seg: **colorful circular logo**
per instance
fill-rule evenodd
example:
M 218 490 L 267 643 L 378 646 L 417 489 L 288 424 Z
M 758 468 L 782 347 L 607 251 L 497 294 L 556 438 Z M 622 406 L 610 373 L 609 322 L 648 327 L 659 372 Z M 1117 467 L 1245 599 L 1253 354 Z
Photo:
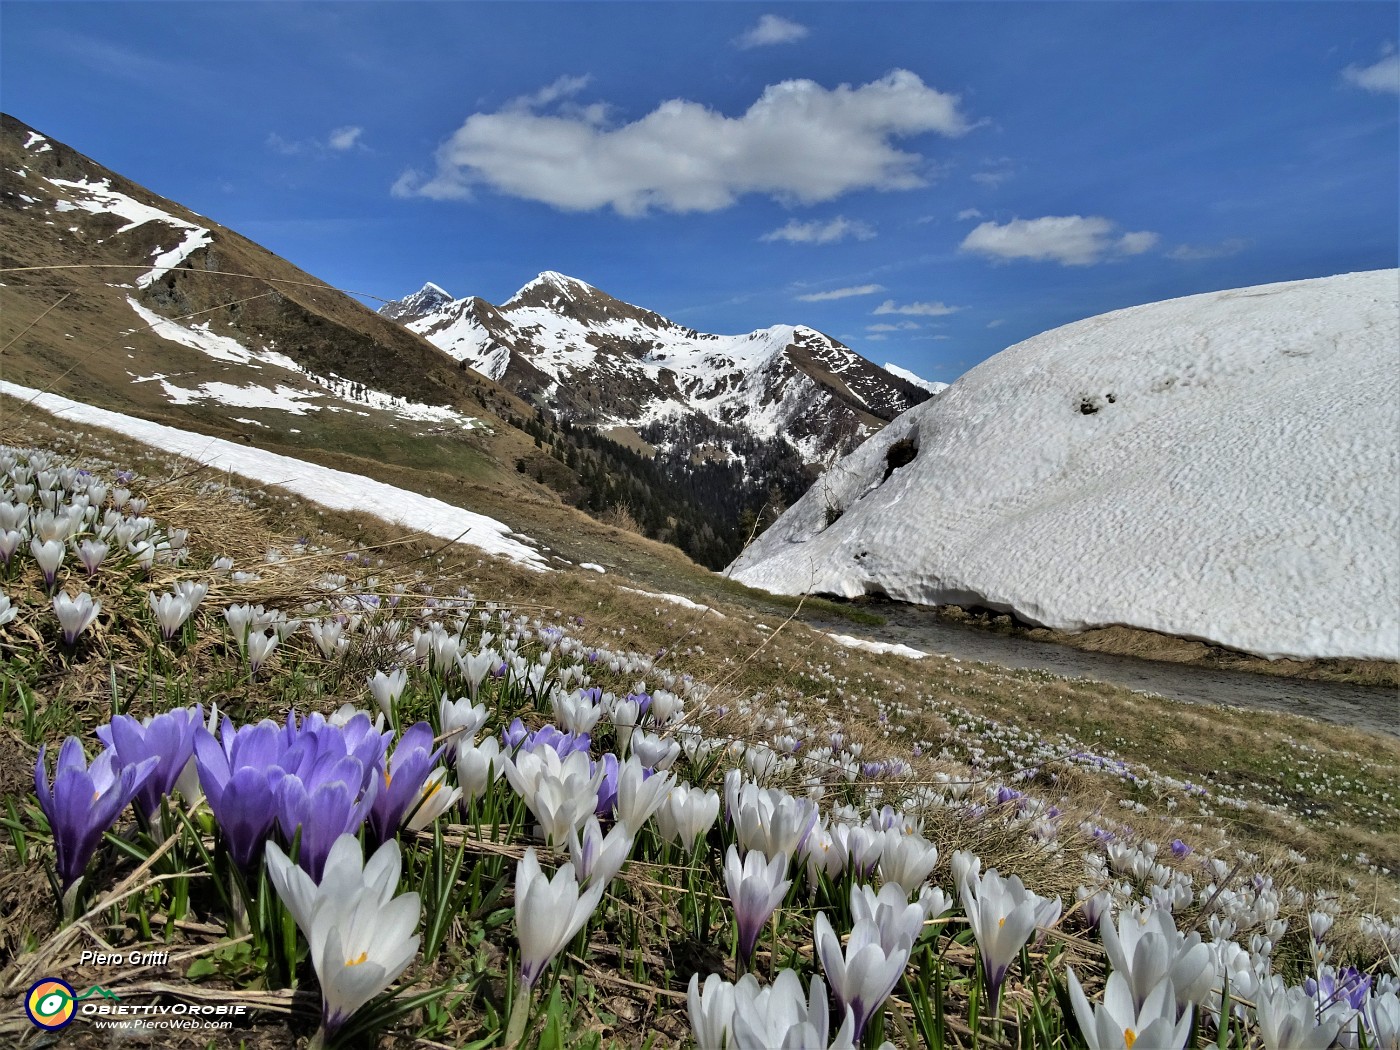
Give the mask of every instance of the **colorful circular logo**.
M 60 979 L 46 978 L 34 984 L 27 993 L 25 1007 L 29 1018 L 36 1026 L 48 1030 L 56 1030 L 67 1026 L 74 1019 L 76 993 L 70 985 Z

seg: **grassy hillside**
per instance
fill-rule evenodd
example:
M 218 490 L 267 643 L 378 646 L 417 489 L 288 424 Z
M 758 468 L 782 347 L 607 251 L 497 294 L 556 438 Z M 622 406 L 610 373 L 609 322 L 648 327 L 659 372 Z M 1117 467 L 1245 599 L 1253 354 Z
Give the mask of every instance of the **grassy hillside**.
M 197 703 L 232 718 L 231 727 L 352 708 L 380 712 L 371 680 L 403 670 L 402 693 L 389 701 L 392 750 L 418 720 L 448 743 L 438 698 L 462 695 L 484 705 L 480 740 L 558 723 L 600 702 L 589 753 L 676 753 L 667 776 L 725 794 L 727 769 L 782 795 L 751 796 L 752 817 L 717 820 L 691 855 L 652 818 L 631 829 L 630 860 L 529 991 L 520 978 L 537 954 L 520 872 L 528 848 L 560 880 L 569 855 L 530 832 L 540 818 L 506 779 L 416 831 L 398 832 L 402 868 L 389 893 L 415 893 L 412 960 L 369 1005 L 327 1036 L 346 1045 L 685 1045 L 714 1006 L 688 1006 L 691 977 L 736 980 L 746 968 L 776 997 L 821 975 L 843 1004 L 851 995 L 812 945 L 823 920 L 841 935 L 859 925 L 850 890 L 893 880 L 899 844 L 868 852 L 877 832 L 937 856 L 911 877 L 924 902 L 906 943 L 891 912 L 886 956 L 904 958 L 889 999 L 872 1005 L 861 1045 L 1083 1046 L 1069 991 L 1069 970 L 1097 1002 L 1109 967 L 1088 912 L 1103 889 L 1114 910 L 1171 899 L 1171 923 L 1221 951 L 1234 942 L 1246 962 L 1230 976 L 1239 1016 L 1214 1022 L 1209 988 L 1193 1000 L 1190 1045 L 1259 1046 L 1259 1011 L 1275 1009 L 1258 970 L 1265 965 L 1292 987 L 1317 970 L 1317 957 L 1369 973 L 1374 993 L 1393 966 L 1400 857 L 1400 745 L 1395 740 L 1283 716 L 1181 705 L 1117 688 L 931 657 L 918 662 L 841 648 L 753 594 L 703 598 L 704 610 L 630 588 L 642 579 L 572 570 L 541 573 L 286 496 L 273 487 L 210 473 L 93 427 L 80 431 L 5 399 L 6 434 L 4 504 L 22 496 L 24 527 L 41 536 L 79 488 L 98 510 L 76 520 L 73 544 L 124 524 L 157 544 L 147 569 L 140 549 L 116 546 L 90 577 L 70 546 L 50 584 L 26 536 L 5 565 L 0 629 L 1 987 L 16 1001 L 42 975 L 61 975 L 79 992 L 100 984 L 129 1003 L 244 1004 L 249 1012 L 199 1045 L 281 1047 L 315 1037 L 332 968 L 360 965 L 313 952 L 261 861 L 232 884 L 231 831 L 194 786 L 173 790 L 149 819 L 123 809 L 70 889 L 61 883 L 73 857 L 55 850 L 55 827 L 35 797 L 32 771 L 44 746 L 48 772 L 66 735 L 98 753 L 94 729 L 123 714 L 142 719 Z M 1060 906 L 1025 951 L 1013 944 L 999 1007 L 987 997 L 989 931 L 971 926 L 957 850 L 991 867 Z M 782 833 L 765 804 L 820 820 L 784 873 L 791 882 L 748 953 L 738 937 L 723 860 L 731 845 L 772 857 Z M 150 599 L 185 581 L 209 586 L 192 617 L 165 638 Z M 68 642 L 52 604 L 57 593 L 100 600 L 98 616 Z M 83 950 L 170 951 L 168 963 L 112 968 L 82 963 Z M 0 1040 L 29 1045 L 38 1030 L 15 1013 L 0 1021 Z M 629 733 L 626 696 L 651 696 L 643 738 Z M 110 1036 L 79 1015 L 71 1045 L 106 1045 Z M 808 874 L 817 842 L 845 827 L 819 854 L 847 859 Z M 287 836 L 279 823 L 272 839 L 293 854 L 311 833 Z M 251 632 L 235 626 L 242 605 L 264 607 Z M 442 790 L 468 782 L 463 751 Z M 490 669 L 473 685 L 471 660 L 491 651 Z M 573 554 L 607 537 L 576 535 Z M 343 647 L 321 633 L 343 623 Z

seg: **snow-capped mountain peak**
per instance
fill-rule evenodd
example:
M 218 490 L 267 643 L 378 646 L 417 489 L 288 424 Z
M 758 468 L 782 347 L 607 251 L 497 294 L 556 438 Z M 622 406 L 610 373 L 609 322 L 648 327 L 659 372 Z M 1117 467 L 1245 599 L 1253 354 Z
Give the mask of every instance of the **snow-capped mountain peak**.
M 446 307 L 454 301 L 454 297 L 440 286 L 432 282 L 426 282 L 419 291 L 403 299 L 386 304 L 379 312 L 390 319 L 404 323 Z
M 697 415 L 754 437 L 789 441 L 809 465 L 826 461 L 835 452 L 844 453 L 906 409 L 926 399 L 927 391 L 874 365 L 839 342 L 805 325 L 780 325 L 734 336 L 700 333 L 565 274 L 545 270 L 498 307 L 475 297 L 452 301 L 427 312 L 404 310 L 416 296 L 385 307 L 380 313 L 396 318 L 460 361 L 580 424 L 635 430 L 668 421 L 674 424 Z

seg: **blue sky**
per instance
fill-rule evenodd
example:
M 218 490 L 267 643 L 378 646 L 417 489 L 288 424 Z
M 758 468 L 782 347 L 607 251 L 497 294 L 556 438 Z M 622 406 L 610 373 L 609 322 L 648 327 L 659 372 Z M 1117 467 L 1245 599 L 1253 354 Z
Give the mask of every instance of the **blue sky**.
M 432 282 L 499 303 L 542 269 L 561 270 L 700 330 L 733 333 L 780 323 L 807 323 L 868 355 L 946 382 L 1003 347 L 1060 324 L 1112 309 L 1201 291 L 1397 265 L 1400 64 L 1394 3 L 708 3 L 86 4 L 5 2 L 0 95 L 5 110 L 134 180 L 236 229 L 338 287 L 392 299 Z

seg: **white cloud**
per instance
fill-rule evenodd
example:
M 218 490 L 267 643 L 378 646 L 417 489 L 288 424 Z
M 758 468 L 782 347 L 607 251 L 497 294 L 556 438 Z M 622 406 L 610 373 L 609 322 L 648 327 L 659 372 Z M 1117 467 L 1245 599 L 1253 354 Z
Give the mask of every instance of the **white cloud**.
M 806 37 L 810 31 L 805 26 L 777 15 L 764 14 L 756 24 L 735 40 L 735 45 L 743 49 L 782 44 L 794 43 Z
M 886 332 L 915 330 L 920 327 L 917 323 L 911 322 L 902 322 L 897 324 L 881 323 L 866 326 L 866 332 Z
M 1001 326 L 1006 323 L 1004 319 L 993 319 L 987 323 L 986 328 L 989 329 L 993 329 Z
M 1122 254 L 1129 255 L 1141 254 L 1153 248 L 1158 242 L 1160 238 L 1157 233 L 1148 231 L 1138 231 L 1123 234 L 1117 241 L 1116 250 Z
M 842 216 L 838 216 L 827 222 L 815 221 L 803 222 L 792 220 L 783 226 L 765 234 L 759 240 L 766 242 L 781 241 L 818 244 L 836 243 L 845 239 L 868 240 L 876 236 L 874 229 L 866 223 L 856 220 L 849 220 Z
M 1390 53 L 1368 67 L 1359 67 L 1351 64 L 1342 71 L 1342 79 L 1352 86 L 1376 93 L 1400 94 L 1400 54 Z
M 288 156 L 300 154 L 308 148 L 306 143 L 286 139 L 275 132 L 270 132 L 266 140 L 266 146 L 275 152 Z
M 1229 257 L 1239 253 L 1249 246 L 1249 241 L 1237 238 L 1230 238 L 1215 244 L 1181 244 L 1167 253 L 1168 257 L 1178 260 L 1200 260 Z
M 986 166 L 985 170 L 973 173 L 970 177 L 974 182 L 987 187 L 994 188 L 1011 179 L 1014 174 L 1011 158 L 1003 157 L 993 160 L 988 160 L 983 162 Z
M 270 132 L 265 141 L 267 148 L 285 156 L 293 156 L 306 154 L 323 156 L 329 151 L 343 152 L 356 147 L 365 148 L 360 141 L 363 131 L 363 127 L 351 125 L 337 128 L 331 131 L 324 140 L 316 138 L 298 139 L 288 139 L 275 132 Z
M 879 80 L 855 87 L 844 84 L 829 90 L 810 80 L 791 80 L 768 86 L 742 116 L 728 117 L 692 100 L 672 99 L 631 123 L 605 127 L 600 106 L 581 112 L 540 113 L 518 102 L 493 113 L 475 113 L 438 149 L 436 171 L 428 178 L 406 171 L 394 185 L 394 195 L 452 199 L 468 198 L 477 184 L 569 211 L 590 211 L 609 206 L 624 215 L 637 216 L 656 209 L 680 213 L 716 211 L 731 206 L 741 195 L 755 193 L 807 204 L 826 201 L 856 189 L 910 189 L 926 185 L 923 157 L 894 148 L 891 139 L 928 132 L 957 136 L 968 130 L 956 96 L 936 91 L 911 72 L 898 69 Z
M 1003 260 L 1022 259 L 1054 261 L 1067 266 L 1092 265 L 1109 256 L 1142 254 L 1155 246 L 1159 239 L 1158 234 L 1147 231 L 1128 232 L 1115 237 L 1116 225 L 1104 217 L 1049 216 L 1028 220 L 1017 219 L 1002 225 L 992 222 L 984 222 L 972 230 L 961 244 L 960 249 Z
M 359 126 L 345 126 L 332 131 L 328 139 L 328 144 L 331 149 L 339 151 L 349 150 L 357 145 L 364 129 Z
M 949 306 L 941 302 L 913 302 L 897 306 L 893 299 L 888 299 L 872 312 L 876 315 L 887 315 L 891 314 L 921 316 L 944 316 L 957 312 L 961 307 Z
M 966 208 L 956 214 L 956 221 L 964 221 L 982 218 L 983 214 L 978 208 Z
M 520 96 L 508 103 L 508 108 L 535 109 L 547 106 L 559 100 L 572 97 L 588 86 L 592 79 L 591 75 L 572 76 L 563 75 L 550 84 L 529 95 Z
M 835 289 L 827 291 L 804 294 L 795 297 L 797 301 L 808 302 L 817 302 L 837 300 L 852 297 L 874 294 L 884 290 L 883 286 L 876 284 L 861 285 Z

